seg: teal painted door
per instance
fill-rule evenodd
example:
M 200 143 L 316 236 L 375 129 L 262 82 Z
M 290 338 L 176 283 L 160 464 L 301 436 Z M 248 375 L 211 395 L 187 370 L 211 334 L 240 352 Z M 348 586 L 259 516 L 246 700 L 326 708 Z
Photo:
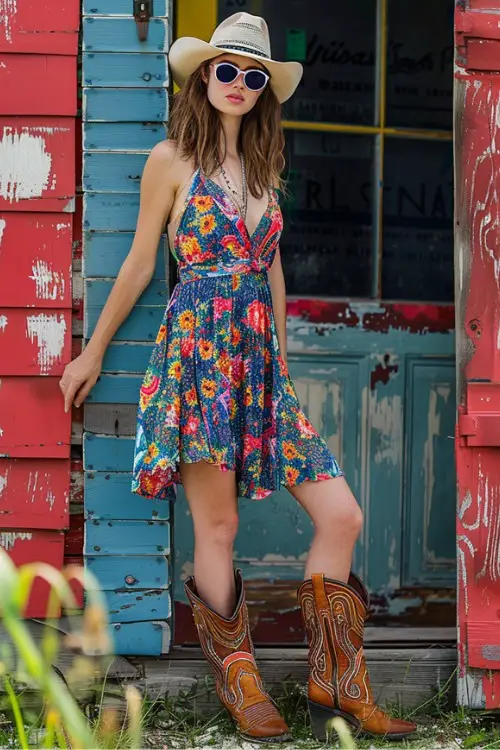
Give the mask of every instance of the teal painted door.
M 199 34 L 200 14 L 207 13 L 206 39 L 211 35 L 210 18 L 220 19 L 240 10 L 265 16 L 270 26 L 274 59 L 302 61 L 306 73 L 297 93 L 285 107 L 289 195 L 283 206 L 285 229 L 281 245 L 288 295 L 288 341 L 290 368 L 303 408 L 337 456 L 365 513 L 365 527 L 355 553 L 354 568 L 368 583 L 374 607 L 373 622 L 424 625 L 454 625 L 455 557 L 455 471 L 453 455 L 455 396 L 453 280 L 453 213 L 452 116 L 453 0 L 422 0 L 412 5 L 395 0 L 355 0 L 337 5 L 325 0 L 295 0 L 287 6 L 286 23 L 278 3 L 268 0 L 203 0 L 196 19 Z M 262 502 L 240 501 L 240 530 L 236 544 L 236 561 L 245 573 L 256 642 L 291 643 L 304 639 L 294 593 L 302 578 L 312 532 L 309 519 L 285 490 Z M 189 512 L 181 490 L 175 508 L 174 555 L 176 642 L 196 640 L 181 584 L 192 571 L 193 539 Z

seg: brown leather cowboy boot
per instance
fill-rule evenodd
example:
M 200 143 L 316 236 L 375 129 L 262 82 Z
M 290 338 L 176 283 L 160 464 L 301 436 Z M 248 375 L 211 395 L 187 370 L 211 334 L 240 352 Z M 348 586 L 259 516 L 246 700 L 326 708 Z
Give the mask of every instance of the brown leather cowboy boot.
M 392 719 L 375 704 L 370 685 L 363 648 L 364 623 L 366 619 L 369 603 L 368 594 L 363 583 L 352 573 L 348 584 L 326 578 L 321 574 L 315 574 L 298 589 L 298 597 L 306 629 L 309 646 L 309 666 L 308 699 L 312 730 L 317 739 L 326 739 L 326 721 L 339 715 L 358 733 L 397 739 L 405 737 L 416 730 L 416 724 L 397 719 Z
M 277 742 L 289 740 L 289 730 L 270 697 L 264 690 L 259 672 L 255 662 L 241 571 L 237 570 L 235 574 L 237 601 L 235 612 L 230 619 L 222 617 L 204 603 L 197 595 L 194 578 L 189 578 L 185 584 L 185 590 L 191 604 L 202 650 L 211 666 L 215 677 L 217 695 L 234 721 L 241 736 L 253 742 Z

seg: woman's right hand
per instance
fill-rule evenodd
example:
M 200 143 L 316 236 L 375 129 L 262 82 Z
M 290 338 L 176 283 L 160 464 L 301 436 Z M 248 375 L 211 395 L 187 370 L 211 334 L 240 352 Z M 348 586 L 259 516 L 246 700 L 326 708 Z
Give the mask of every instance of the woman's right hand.
M 97 355 L 89 349 L 85 349 L 80 355 L 66 366 L 59 384 L 64 397 L 64 410 L 66 413 L 70 410 L 73 402 L 77 408 L 81 405 L 98 379 L 102 368 L 102 356 Z

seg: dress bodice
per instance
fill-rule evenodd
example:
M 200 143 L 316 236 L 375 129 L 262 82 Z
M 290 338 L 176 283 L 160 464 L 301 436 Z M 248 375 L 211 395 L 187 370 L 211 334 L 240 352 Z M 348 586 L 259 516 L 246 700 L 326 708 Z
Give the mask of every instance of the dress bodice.
M 250 234 L 243 219 L 236 206 L 221 187 L 197 170 L 190 186 L 173 241 L 172 251 L 178 261 L 180 280 L 188 280 L 212 276 L 268 270 L 272 265 L 283 227 L 282 216 L 275 190 L 269 190 L 269 199 L 267 207 L 254 232 Z

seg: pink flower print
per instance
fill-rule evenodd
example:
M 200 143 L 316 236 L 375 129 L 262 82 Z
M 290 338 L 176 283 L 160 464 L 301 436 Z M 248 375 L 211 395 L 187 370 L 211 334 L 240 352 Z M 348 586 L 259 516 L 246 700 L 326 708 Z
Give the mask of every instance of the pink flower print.
M 232 298 L 216 297 L 214 300 L 214 319 L 219 320 L 222 316 L 224 312 L 231 312 L 232 308 Z
M 255 300 L 248 305 L 246 318 L 244 318 L 244 321 L 248 327 L 252 329 L 257 333 L 264 334 L 266 329 L 266 322 L 267 318 L 266 311 L 266 306 L 260 300 Z

